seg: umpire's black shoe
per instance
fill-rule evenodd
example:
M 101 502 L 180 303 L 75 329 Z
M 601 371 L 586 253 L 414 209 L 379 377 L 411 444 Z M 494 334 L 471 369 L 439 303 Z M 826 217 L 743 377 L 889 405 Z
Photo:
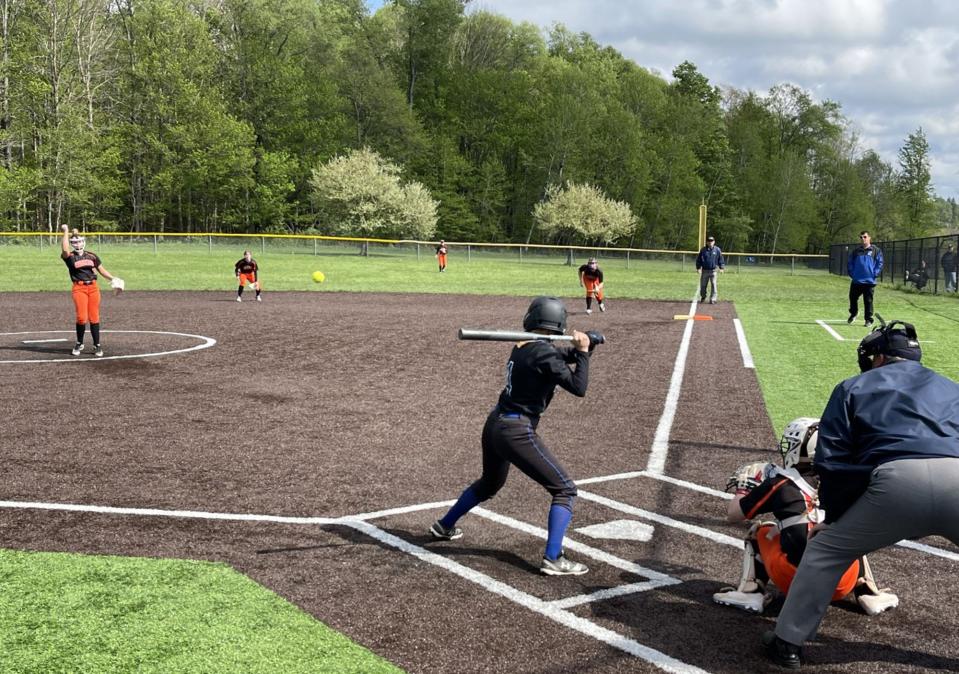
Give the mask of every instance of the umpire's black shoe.
M 801 666 L 801 647 L 787 642 L 778 637 L 774 631 L 768 631 L 762 635 L 762 643 L 768 658 L 773 662 L 781 667 L 789 669 L 799 669 Z
M 857 314 L 850 314 L 850 315 L 847 320 L 847 324 L 852 324 L 856 318 Z
M 869 318 L 871 319 L 866 319 L 864 323 L 865 327 L 869 327 L 873 326 L 874 322 L 873 319 Z

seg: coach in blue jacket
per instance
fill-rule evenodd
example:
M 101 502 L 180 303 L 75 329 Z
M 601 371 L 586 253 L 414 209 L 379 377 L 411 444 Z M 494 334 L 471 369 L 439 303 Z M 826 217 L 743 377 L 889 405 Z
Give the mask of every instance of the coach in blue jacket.
M 836 385 L 822 416 L 813 464 L 820 479 L 819 497 L 826 521 L 815 526 L 774 630 L 762 638 L 770 658 L 783 667 L 799 668 L 802 642 L 814 638 L 840 577 L 855 559 L 902 540 L 940 534 L 959 546 L 959 384 L 922 366 L 920 345 L 913 325 L 896 321 L 871 332 L 860 344 L 858 351 L 861 374 Z
M 882 270 L 884 262 L 882 252 L 878 247 L 871 244 L 871 237 L 867 230 L 860 232 L 861 246 L 850 252 L 847 264 L 847 272 L 851 279 L 849 294 L 849 317 L 846 323 L 853 323 L 858 313 L 858 300 L 861 295 L 863 299 L 866 327 L 873 325 L 873 296 L 878 277 Z

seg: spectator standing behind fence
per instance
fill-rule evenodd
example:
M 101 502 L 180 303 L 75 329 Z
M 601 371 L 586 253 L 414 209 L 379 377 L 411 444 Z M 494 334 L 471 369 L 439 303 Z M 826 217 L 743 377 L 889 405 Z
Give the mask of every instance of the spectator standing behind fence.
M 711 284 L 710 304 L 715 304 L 718 298 L 717 279 L 717 272 L 724 272 L 725 266 L 725 261 L 720 248 L 716 246 L 714 237 L 710 236 L 706 239 L 706 246 L 701 249 L 696 260 L 696 269 L 700 276 L 700 302 L 705 302 L 706 298 L 707 284 Z
M 927 267 L 925 260 L 920 260 L 919 264 L 912 272 L 907 272 L 906 281 L 914 284 L 917 290 L 922 290 L 928 283 L 929 277 Z
M 859 247 L 850 252 L 847 264 L 847 272 L 851 279 L 849 294 L 849 316 L 846 322 L 851 324 L 858 315 L 858 304 L 859 296 L 863 298 L 865 326 L 871 326 L 873 322 L 873 302 L 875 285 L 883 267 L 884 261 L 881 249 L 871 244 L 871 238 L 868 231 L 862 231 L 860 235 L 861 243 Z
M 945 283 L 945 288 L 946 292 L 957 292 L 957 277 L 956 256 L 953 244 L 949 244 L 946 251 L 942 256 L 940 261 L 944 273 Z

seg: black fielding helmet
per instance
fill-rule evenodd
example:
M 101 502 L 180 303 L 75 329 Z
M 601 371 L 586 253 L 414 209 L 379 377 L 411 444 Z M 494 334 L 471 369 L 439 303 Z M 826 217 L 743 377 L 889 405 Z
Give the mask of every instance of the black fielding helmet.
M 530 331 L 538 329 L 543 329 L 560 334 L 565 333 L 567 313 L 564 303 L 559 298 L 548 296 L 542 296 L 534 299 L 529 306 L 523 321 L 523 330 Z
M 912 324 L 899 321 L 893 321 L 886 325 L 878 315 L 881 326 L 869 334 L 861 341 L 857 350 L 859 365 L 862 372 L 868 371 L 872 366 L 873 357 L 880 354 L 888 356 L 917 361 L 921 360 L 921 349 L 915 328 Z

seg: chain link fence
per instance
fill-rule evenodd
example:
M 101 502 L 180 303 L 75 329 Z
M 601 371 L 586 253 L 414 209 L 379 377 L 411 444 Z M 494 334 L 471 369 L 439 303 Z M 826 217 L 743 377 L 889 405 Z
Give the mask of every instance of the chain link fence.
M 884 265 L 879 278 L 880 282 L 917 291 L 937 294 L 956 293 L 959 268 L 959 233 L 951 235 L 873 243 L 883 252 Z M 829 264 L 829 273 L 846 276 L 848 256 L 861 244 L 837 244 L 830 247 Z

